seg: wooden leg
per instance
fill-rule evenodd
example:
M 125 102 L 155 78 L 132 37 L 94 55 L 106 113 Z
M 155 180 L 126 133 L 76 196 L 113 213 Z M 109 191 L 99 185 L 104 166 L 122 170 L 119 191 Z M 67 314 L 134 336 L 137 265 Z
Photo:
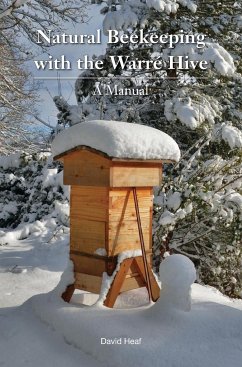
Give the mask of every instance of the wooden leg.
M 157 300 L 160 296 L 160 289 L 159 285 L 158 285 L 153 273 L 149 264 L 148 265 L 148 270 L 151 286 L 151 291 L 152 301 L 157 301 Z M 146 284 L 146 276 L 144 266 L 143 258 L 141 257 L 135 257 L 134 260 L 135 264 L 136 262 L 137 269 L 141 276 L 145 282 Z
M 65 291 L 62 295 L 62 298 L 64 301 L 69 303 L 75 290 L 75 288 L 74 284 L 72 284 L 68 286 L 67 287 Z
M 108 307 L 112 308 L 119 294 L 124 281 L 128 271 L 134 259 L 135 258 L 129 258 L 127 259 L 126 259 L 121 263 L 120 268 L 115 277 L 112 283 L 104 303 L 105 306 Z

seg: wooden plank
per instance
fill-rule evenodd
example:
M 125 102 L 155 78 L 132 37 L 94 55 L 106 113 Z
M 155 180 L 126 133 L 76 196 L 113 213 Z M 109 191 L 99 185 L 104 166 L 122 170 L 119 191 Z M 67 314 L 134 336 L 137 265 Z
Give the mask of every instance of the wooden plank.
M 121 252 L 129 250 L 141 249 L 140 240 L 138 231 L 137 229 L 137 233 L 129 234 L 120 232 L 118 237 L 116 238 L 115 234 L 110 235 L 109 240 L 109 247 L 108 256 L 113 256 Z M 150 241 L 150 235 L 148 230 L 145 230 L 143 234 L 144 236 L 145 248 L 148 249 L 151 247 Z
M 161 165 L 161 167 L 163 163 L 175 163 L 175 161 L 173 160 L 162 160 L 156 159 L 158 160 L 152 159 L 142 159 L 122 158 L 112 158 L 112 162 L 114 162 L 116 166 L 117 163 L 126 164 L 140 163 L 147 166 L 151 164 L 151 165 L 155 164 L 156 165 Z
M 118 197 L 125 196 L 127 195 L 127 191 L 131 191 L 131 189 L 129 188 L 123 187 L 119 187 L 121 188 L 110 188 L 109 192 L 109 196 L 112 197 Z M 147 197 L 148 197 L 151 195 L 153 195 L 153 187 L 147 187 L 145 188 L 138 188 L 137 191 L 138 198 Z
M 109 221 L 116 220 L 120 220 L 122 214 L 125 221 L 127 220 L 136 219 L 136 214 L 133 196 L 129 189 L 124 190 L 111 190 L 109 196 L 110 194 L 109 205 Z M 137 190 L 138 194 L 138 198 L 141 216 L 149 221 L 150 211 L 153 206 L 153 190 L 148 189 L 144 190 L 141 189 Z
M 103 304 L 107 307 L 113 307 L 114 304 L 118 295 L 119 294 L 126 276 L 132 262 L 133 262 L 133 258 L 128 258 L 130 259 L 126 259 L 121 263 L 120 268 L 113 281 L 110 288 L 106 298 Z
M 71 191 L 70 220 L 80 218 L 90 220 L 102 221 L 106 221 L 108 216 L 108 188 L 102 187 L 71 186 Z
M 66 288 L 65 292 L 62 294 L 62 298 L 64 301 L 69 303 L 75 290 L 75 287 L 73 283 L 72 285 L 68 285 Z
M 71 250 L 75 250 L 92 254 L 99 248 L 105 248 L 105 229 L 106 225 L 105 222 L 95 221 L 91 221 L 77 218 L 77 219 L 73 218 L 71 221 L 70 245 Z
M 138 229 L 137 228 L 137 222 L 135 217 L 133 220 L 126 221 L 122 221 L 120 227 L 121 225 L 121 228 L 120 233 L 125 234 L 131 235 L 131 236 L 137 233 Z M 116 221 L 110 221 L 109 223 L 110 239 L 113 235 L 114 234 L 115 236 L 115 232 L 120 222 Z M 147 220 L 142 222 L 142 226 L 143 232 L 149 232 L 150 226 L 149 217 L 147 222 Z
M 109 237 L 108 242 L 109 246 L 109 255 L 113 255 L 129 249 L 140 249 L 140 241 L 133 194 L 130 189 L 124 188 L 120 189 L 111 189 L 109 195 L 109 221 L 108 225 L 109 233 Z M 145 240 L 145 245 L 147 249 L 152 247 L 152 239 L 150 234 L 152 230 L 150 217 L 153 206 L 153 189 L 149 188 L 137 190 L 138 199 L 140 210 L 141 219 Z
M 148 265 L 148 272 L 150 280 L 151 286 L 151 293 L 152 299 L 155 303 L 160 296 L 160 288 L 157 282 L 153 273 L 150 265 Z M 142 279 L 146 282 L 146 276 L 144 266 L 143 258 L 141 256 L 139 257 L 135 257 L 134 262 L 137 266 L 137 268 L 139 272 Z
M 102 279 L 102 277 L 95 276 L 82 273 L 75 273 L 75 288 L 86 291 L 99 294 L 101 289 Z
M 69 258 L 73 261 L 74 265 L 74 271 L 78 273 L 81 273 L 88 274 L 102 277 L 103 272 L 106 272 L 106 263 L 105 259 L 99 259 L 81 255 L 76 255 L 71 253 Z
M 109 186 L 110 180 L 110 173 L 111 161 L 108 159 L 89 151 L 83 150 L 73 152 L 73 153 L 64 157 L 64 184 L 67 185 L 97 186 Z
M 130 166 L 130 167 L 118 165 L 111 167 L 110 172 L 110 187 L 140 187 L 155 186 L 159 186 L 161 183 L 162 174 L 162 170 L 160 166 L 155 167 L 136 167 Z

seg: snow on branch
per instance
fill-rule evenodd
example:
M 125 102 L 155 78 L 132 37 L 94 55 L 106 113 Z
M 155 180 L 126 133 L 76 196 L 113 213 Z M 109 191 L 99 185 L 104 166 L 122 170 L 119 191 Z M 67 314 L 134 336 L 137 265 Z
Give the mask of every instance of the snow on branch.
M 194 92 L 188 96 L 184 88 L 179 92 L 172 99 L 166 100 L 165 105 L 165 115 L 168 121 L 173 122 L 178 119 L 182 124 L 192 129 L 195 129 L 207 121 L 212 126 L 215 122 L 215 118 L 219 116 L 221 111 L 221 108 L 216 100 L 210 97 L 203 95 Z
M 189 60 L 200 61 L 205 60 L 210 64 L 210 68 L 214 68 L 218 73 L 224 76 L 231 76 L 235 74 L 236 70 L 234 63 L 233 58 L 224 48 L 217 43 L 213 42 L 206 42 L 204 46 L 199 48 L 193 44 L 187 44 L 177 43 L 173 49 L 168 48 L 164 50 L 163 55 L 164 60 L 168 61 L 169 56 L 173 56 L 177 58 L 180 57 L 189 57 Z
M 221 130 L 221 136 L 224 141 L 229 145 L 231 149 L 238 148 L 242 148 L 242 133 L 239 129 L 234 126 L 233 126 L 230 124 L 223 123 L 220 128 Z
M 172 13 L 176 13 L 179 7 L 179 4 L 187 8 L 194 13 L 196 12 L 197 7 L 195 3 L 193 1 L 189 0 L 146 0 L 147 5 L 149 8 L 153 8 L 158 11 L 161 12 L 165 12 L 168 14 Z
M 103 28 L 104 34 L 107 34 L 107 31 L 115 29 L 116 30 L 122 30 L 126 31 L 129 27 L 135 27 L 139 22 L 139 18 L 137 12 L 138 9 L 135 9 L 135 7 L 128 3 L 125 3 L 121 8 L 121 9 L 114 12 L 108 12 L 105 17 L 103 21 Z
M 26 0 L 16 0 L 14 1 L 4 10 L 0 13 L 0 19 L 1 19 L 6 16 L 10 15 L 12 13 L 17 9 L 23 5 L 28 1 Z
M 139 1 L 133 0 L 125 1 L 118 10 L 109 12 L 106 15 L 103 24 L 103 29 L 105 34 L 109 30 L 121 30 L 126 31 L 130 27 L 135 27 L 139 23 L 140 28 L 144 28 L 147 21 L 145 14 L 148 10 L 152 8 L 160 12 L 165 12 L 167 15 L 176 13 L 179 7 L 179 4 L 183 6 L 188 8 L 191 12 L 195 13 L 197 8 L 196 4 L 190 0 L 146 0 L 146 4 Z

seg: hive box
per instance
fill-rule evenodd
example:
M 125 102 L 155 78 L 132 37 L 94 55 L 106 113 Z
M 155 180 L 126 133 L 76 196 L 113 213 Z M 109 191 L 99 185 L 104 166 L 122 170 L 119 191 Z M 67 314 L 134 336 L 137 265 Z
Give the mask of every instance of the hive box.
M 117 255 L 126 251 L 141 249 L 135 206 L 132 188 L 136 188 L 145 247 L 148 263 L 151 264 L 152 258 L 152 221 L 153 199 L 153 186 L 160 185 L 162 176 L 162 162 L 158 160 L 134 160 L 111 158 L 104 153 L 86 146 L 79 146 L 55 157 L 55 159 L 62 161 L 64 165 L 64 185 L 71 185 L 70 208 L 70 257 L 74 264 L 75 281 L 74 288 L 96 293 L 100 293 L 103 271 L 111 275 L 117 265 Z M 145 286 L 145 281 L 133 264 L 128 271 L 119 293 L 129 290 Z

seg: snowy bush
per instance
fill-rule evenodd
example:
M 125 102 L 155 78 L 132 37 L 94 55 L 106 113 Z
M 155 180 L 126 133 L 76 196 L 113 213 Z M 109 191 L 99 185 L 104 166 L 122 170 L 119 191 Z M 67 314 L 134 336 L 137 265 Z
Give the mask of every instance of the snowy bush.
M 154 238 L 158 265 L 160 253 L 164 254 L 165 251 L 182 253 L 190 257 L 194 262 L 198 270 L 198 280 L 215 286 L 227 294 L 240 296 L 242 287 L 241 270 L 242 259 L 241 246 L 241 239 L 242 197 L 241 193 L 242 173 L 242 159 L 240 155 L 234 156 L 230 159 L 224 159 L 218 155 L 206 160 L 204 159 L 213 143 L 212 135 L 209 139 L 198 142 L 189 156 L 184 155 L 179 164 L 172 168 L 170 172 L 165 175 L 163 185 L 157 193 L 155 200 Z
M 68 226 L 69 214 L 69 188 L 63 185 L 62 168 L 59 163 L 53 162 L 50 153 L 41 153 L 32 155 L 23 153 L 6 157 L 0 157 L 0 179 L 1 189 L 0 212 L 0 227 L 5 228 L 14 228 L 25 225 L 25 230 L 21 230 L 19 236 L 26 237 L 35 229 L 28 224 L 37 223 L 47 218 L 55 218 L 57 225 L 61 225 Z

